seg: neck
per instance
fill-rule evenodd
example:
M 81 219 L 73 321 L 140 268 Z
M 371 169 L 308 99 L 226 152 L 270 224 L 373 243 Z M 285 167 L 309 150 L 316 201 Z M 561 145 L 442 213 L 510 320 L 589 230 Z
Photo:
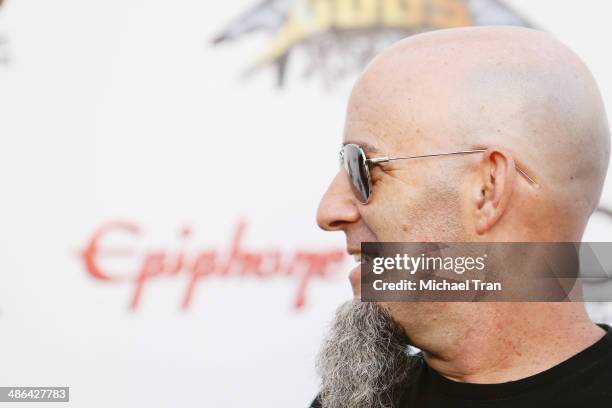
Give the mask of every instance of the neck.
M 467 307 L 479 306 L 478 314 L 466 313 L 478 317 L 465 321 L 451 321 L 451 327 L 446 326 L 428 336 L 418 336 L 427 340 L 417 346 L 422 349 L 428 365 L 441 375 L 454 381 L 486 384 L 513 381 L 533 375 L 546 370 L 566 360 L 595 343 L 604 335 L 605 331 L 592 322 L 586 313 L 583 303 L 483 303 Z

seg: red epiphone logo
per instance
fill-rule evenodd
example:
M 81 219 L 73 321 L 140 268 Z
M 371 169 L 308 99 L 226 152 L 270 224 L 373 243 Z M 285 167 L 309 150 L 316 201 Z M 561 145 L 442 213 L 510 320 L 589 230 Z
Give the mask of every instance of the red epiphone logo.
M 240 220 L 235 229 L 228 250 L 222 251 L 214 249 L 185 250 L 193 231 L 188 227 L 183 228 L 181 234 L 183 242 L 179 250 L 157 249 L 146 250 L 139 253 L 137 240 L 142 234 L 142 228 L 131 222 L 116 221 L 107 223 L 94 232 L 81 254 L 89 274 L 97 280 L 108 282 L 130 282 L 133 286 L 130 302 L 130 309 L 137 309 L 142 303 L 147 286 L 152 280 L 171 277 L 184 280 L 185 285 L 181 303 L 181 308 L 188 309 L 196 296 L 196 290 L 201 281 L 210 277 L 236 278 L 251 277 L 260 279 L 279 278 L 292 278 L 298 281 L 294 304 L 295 309 L 301 309 L 306 303 L 309 284 L 314 279 L 327 279 L 340 270 L 339 266 L 345 261 L 346 255 L 343 250 L 329 250 L 325 251 L 297 250 L 289 253 L 274 249 L 256 251 L 247 249 L 243 243 L 247 223 Z M 136 256 L 136 267 L 130 271 L 121 272 L 108 266 L 115 259 L 127 256 L 132 257 Z M 123 242 L 127 237 L 132 245 L 110 247 L 105 241 L 109 241 L 111 236 L 123 235 Z

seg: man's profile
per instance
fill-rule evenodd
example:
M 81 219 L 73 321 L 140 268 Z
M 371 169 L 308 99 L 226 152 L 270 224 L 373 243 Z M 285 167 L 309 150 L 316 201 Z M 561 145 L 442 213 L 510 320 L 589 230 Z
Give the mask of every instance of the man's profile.
M 348 105 L 342 145 L 358 146 L 343 149 L 345 161 L 362 150 L 368 158 L 414 156 L 445 152 L 478 152 L 403 160 L 370 163 L 369 174 L 350 178 L 342 167 L 321 200 L 316 220 L 322 229 L 345 233 L 347 251 L 359 259 L 361 242 L 580 242 L 588 221 L 599 201 L 610 157 L 610 135 L 605 108 L 595 80 L 580 58 L 551 35 L 534 30 L 514 27 L 480 27 L 436 31 L 407 38 L 390 47 L 372 61 L 354 86 Z M 492 302 L 488 303 L 400 302 L 361 303 L 359 264 L 350 274 L 355 299 L 340 306 L 317 362 L 322 381 L 321 390 L 312 407 L 497 407 L 612 407 L 612 334 L 607 326 L 594 324 L 580 302 Z M 409 345 L 422 350 L 418 353 L 407 353 Z

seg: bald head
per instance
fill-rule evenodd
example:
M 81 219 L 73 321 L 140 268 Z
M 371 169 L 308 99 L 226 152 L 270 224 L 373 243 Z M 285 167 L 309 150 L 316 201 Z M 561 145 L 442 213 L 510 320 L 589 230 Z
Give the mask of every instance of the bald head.
M 342 230 L 346 235 L 348 252 L 358 253 L 362 242 L 580 242 L 588 219 L 599 200 L 609 160 L 609 131 L 603 102 L 591 73 L 574 53 L 548 34 L 529 29 L 505 27 L 479 27 L 436 31 L 411 37 L 395 44 L 372 61 L 354 87 L 348 106 L 343 142 L 361 145 L 369 158 L 427 156 L 412 160 L 379 160 L 357 173 L 340 170 L 323 196 L 317 216 L 319 225 L 326 230 Z M 591 322 L 580 302 L 384 302 L 385 309 L 407 334 L 410 343 L 422 350 L 429 366 L 449 378 L 480 383 L 509 381 L 538 373 L 581 350 L 601 336 L 601 330 Z M 328 378 L 339 378 L 337 389 L 352 390 L 343 379 L 358 378 L 378 365 L 366 358 L 372 352 L 345 340 L 344 332 L 341 342 L 357 353 L 354 362 L 338 358 L 332 366 L 346 371 L 328 370 Z M 523 252 L 494 271 L 516 277 L 533 259 Z M 369 176 L 371 183 L 367 204 L 350 188 Z M 351 271 L 351 282 L 356 298 L 360 295 L 360 265 Z M 356 355 L 333 348 L 327 356 Z M 375 341 L 372 331 L 357 328 Z M 404 366 L 383 361 L 384 367 Z M 356 319 L 351 318 L 347 326 L 354 327 Z M 562 340 L 550 336 L 562 332 Z M 538 359 L 543 355 L 550 359 L 545 363 Z M 444 155 L 469 150 L 473 153 Z M 532 358 L 538 364 L 525 363 Z M 346 374 L 353 369 L 354 377 Z
M 576 54 L 550 35 L 535 30 L 513 27 L 473 27 L 429 32 L 400 41 L 375 58 L 360 78 L 352 93 L 347 115 L 345 141 L 371 134 L 388 153 L 405 155 L 500 146 L 518 167 L 534 178 L 540 187 L 521 181 L 519 176 L 512 180 L 513 200 L 510 206 L 519 217 L 532 223 L 537 212 L 538 225 L 562 221 L 558 229 L 541 238 L 570 240 L 579 238 L 591 213 L 597 207 L 608 166 L 610 145 L 606 112 L 597 86 L 588 69 Z M 444 167 L 468 166 L 475 161 L 453 161 L 422 164 L 428 166 Z

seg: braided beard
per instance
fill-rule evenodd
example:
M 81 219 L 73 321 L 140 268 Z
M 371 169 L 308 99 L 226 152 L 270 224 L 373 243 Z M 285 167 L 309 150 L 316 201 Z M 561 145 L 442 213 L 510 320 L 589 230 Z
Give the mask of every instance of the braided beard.
M 408 353 L 408 339 L 403 329 L 392 318 L 387 310 L 375 303 L 364 303 L 356 301 L 350 301 L 345 303 L 338 309 L 329 334 L 322 346 L 317 363 L 317 368 L 322 379 L 321 393 L 320 398 L 323 408 L 386 408 L 397 407 L 403 390 L 408 384 L 410 369 L 413 359 Z

